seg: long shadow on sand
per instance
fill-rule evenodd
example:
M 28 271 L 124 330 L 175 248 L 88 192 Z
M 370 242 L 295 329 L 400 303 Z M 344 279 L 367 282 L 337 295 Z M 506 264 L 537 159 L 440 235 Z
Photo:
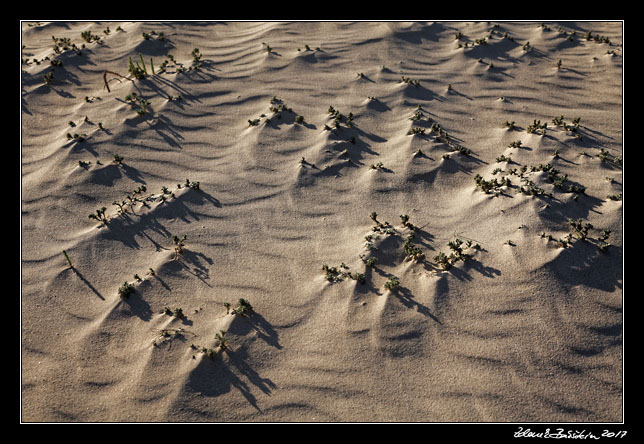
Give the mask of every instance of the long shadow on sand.
M 261 377 L 252 367 L 249 363 L 248 351 L 243 345 L 238 348 L 228 349 L 223 352 L 226 356 L 217 355 L 214 359 L 204 358 L 190 374 L 188 384 L 192 390 L 205 396 L 212 397 L 220 396 L 228 392 L 233 388 L 237 389 L 254 408 L 261 412 L 256 398 L 252 391 L 253 386 L 268 395 L 276 386 L 270 379 Z M 256 313 L 252 313 L 249 317 L 245 317 L 231 324 L 228 333 L 237 336 L 243 336 L 252 331 L 256 333 L 258 338 L 264 340 L 270 345 L 278 349 L 282 348 L 279 342 L 277 333 L 263 317 Z

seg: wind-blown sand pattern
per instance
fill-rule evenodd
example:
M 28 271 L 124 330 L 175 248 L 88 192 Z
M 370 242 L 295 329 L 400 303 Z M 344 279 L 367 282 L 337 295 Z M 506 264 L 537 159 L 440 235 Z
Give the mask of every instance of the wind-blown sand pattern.
M 232 422 L 365 422 L 618 422 L 622 420 L 622 78 L 622 23 L 444 22 L 233 22 L 226 23 L 24 22 L 22 92 L 22 420 L 26 422 Z M 131 62 L 145 65 L 147 76 L 135 80 L 128 71 Z M 247 316 L 233 312 L 242 298 L 253 306 Z M 185 237 L 183 252 L 176 257 L 173 236 Z M 107 223 L 87 217 L 104 206 Z M 135 291 L 124 298 L 117 291 L 127 281 Z M 416 246 L 417 260 L 406 259 L 405 246 Z M 225 331 L 228 348 L 221 351 L 216 334 Z M 451 258 L 451 268 L 436 263 L 440 252 Z M 391 276 L 400 280 L 397 289 L 384 288 Z M 150 105 L 131 100 L 133 92 Z M 181 307 L 184 318 L 171 314 Z

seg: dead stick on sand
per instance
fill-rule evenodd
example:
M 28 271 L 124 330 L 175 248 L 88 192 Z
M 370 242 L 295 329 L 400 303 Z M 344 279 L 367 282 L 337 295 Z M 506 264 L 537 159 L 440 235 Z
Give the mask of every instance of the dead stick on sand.
M 108 73 L 113 74 L 125 79 L 130 79 L 127 77 L 125 77 L 117 73 L 110 71 L 106 70 L 103 75 L 104 83 L 104 88 L 106 88 L 108 92 L 112 92 L 111 91 L 108 84 L 107 77 L 106 77 Z M 115 79 L 117 80 L 121 81 L 119 79 Z

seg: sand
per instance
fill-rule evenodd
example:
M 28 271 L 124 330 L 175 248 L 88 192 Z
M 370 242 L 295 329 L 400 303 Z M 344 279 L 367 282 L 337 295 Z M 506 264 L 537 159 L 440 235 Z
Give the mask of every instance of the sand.
M 21 422 L 476 422 L 623 422 L 623 231 L 622 182 L 623 101 L 622 22 L 222 22 L 23 22 L 22 27 L 21 123 Z M 137 79 L 129 72 L 130 60 L 147 72 Z M 119 295 L 123 283 L 131 284 L 132 293 Z M 95 212 L 104 207 L 104 223 Z

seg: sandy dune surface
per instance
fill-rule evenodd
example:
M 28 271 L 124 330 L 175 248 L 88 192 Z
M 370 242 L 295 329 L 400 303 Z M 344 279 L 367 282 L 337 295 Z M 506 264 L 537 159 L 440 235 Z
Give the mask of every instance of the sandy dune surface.
M 21 419 L 25 422 L 612 422 L 623 420 L 622 317 L 623 242 L 622 181 L 623 75 L 621 22 L 115 22 L 56 22 L 22 22 L 21 245 Z

